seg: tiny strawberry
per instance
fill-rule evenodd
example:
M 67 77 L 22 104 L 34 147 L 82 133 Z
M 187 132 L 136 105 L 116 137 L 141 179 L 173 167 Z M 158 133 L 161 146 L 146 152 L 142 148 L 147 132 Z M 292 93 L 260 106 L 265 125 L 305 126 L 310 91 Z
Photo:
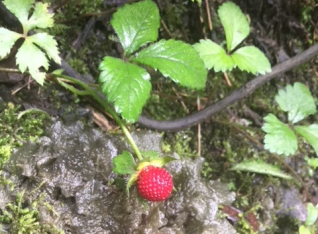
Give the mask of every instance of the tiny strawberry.
M 162 201 L 168 198 L 170 195 L 172 191 L 173 187 L 173 183 L 172 178 L 169 172 L 166 170 L 162 168 L 149 165 L 141 169 L 141 170 L 138 175 L 137 184 L 137 188 L 140 195 L 140 196 L 149 201 Z

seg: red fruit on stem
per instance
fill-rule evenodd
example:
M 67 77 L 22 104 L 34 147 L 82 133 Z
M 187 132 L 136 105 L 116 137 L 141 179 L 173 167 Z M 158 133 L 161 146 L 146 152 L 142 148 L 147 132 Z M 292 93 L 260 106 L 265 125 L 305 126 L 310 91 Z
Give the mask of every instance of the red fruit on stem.
M 162 201 L 167 199 L 170 195 L 172 191 L 173 187 L 173 181 L 171 176 L 169 172 L 163 168 L 161 168 L 153 166 L 146 166 L 139 172 L 137 182 L 137 188 L 140 195 L 140 196 L 149 201 Z

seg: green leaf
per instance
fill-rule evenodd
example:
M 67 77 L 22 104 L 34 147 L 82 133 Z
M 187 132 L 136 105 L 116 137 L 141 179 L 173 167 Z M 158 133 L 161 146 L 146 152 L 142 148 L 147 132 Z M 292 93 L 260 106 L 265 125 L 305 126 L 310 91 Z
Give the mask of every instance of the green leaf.
M 12 47 L 15 43 L 21 36 L 20 34 L 13 32 L 2 27 L 0 27 L 0 60 L 10 53 Z
M 306 86 L 301 83 L 297 82 L 293 85 L 295 86 L 287 85 L 285 90 L 279 90 L 278 94 L 275 97 L 275 99 L 279 105 L 282 110 L 288 112 L 288 118 L 291 123 L 296 123 L 300 121 L 309 115 L 317 112 L 315 102 L 310 92 Z
M 295 126 L 295 131 L 303 137 L 304 137 L 309 144 L 313 147 L 315 151 L 317 156 L 318 156 L 318 124 L 313 124 L 309 126 Z
M 136 166 L 135 162 L 131 154 L 127 151 L 123 151 L 122 154 L 119 155 L 113 158 L 113 163 L 114 167 L 113 169 L 114 173 L 119 174 L 132 174 L 135 172 Z
M 265 55 L 257 48 L 253 46 L 247 46 L 238 49 L 231 56 L 236 64 L 240 70 L 250 72 L 254 74 L 261 73 L 259 74 L 264 74 L 271 71 L 271 67 L 270 63 Z
M 309 229 L 303 225 L 302 224 L 299 228 L 299 234 L 311 234 L 310 229 Z
M 6 7 L 9 10 L 18 18 L 21 23 L 23 23 L 27 22 L 29 14 L 29 12 L 33 3 L 34 3 L 34 0 L 7 0 L 3 1 L 3 3 Z
M 53 14 L 49 14 L 48 11 L 48 4 L 45 4 L 40 2 L 35 5 L 34 11 L 32 15 L 28 21 L 26 22 L 21 21 L 22 24 L 28 27 L 26 28 L 29 30 L 36 28 L 45 28 L 52 27 L 54 22 L 52 18 L 53 16 Z
M 181 41 L 169 40 L 162 40 L 144 49 L 134 58 L 132 60 L 152 67 L 159 70 L 164 76 L 168 76 L 174 81 L 186 87 L 200 89 L 204 88 L 206 80 L 207 72 L 202 61 L 197 53 L 192 46 Z
M 246 18 L 238 6 L 231 2 L 227 2 L 221 5 L 218 10 L 218 14 L 225 31 L 227 44 L 227 48 L 228 52 L 232 51 L 235 48 L 245 39 L 250 32 L 250 28 Z
M 138 118 L 140 114 L 142 109 L 150 95 L 151 87 L 151 83 L 149 82 L 150 76 L 144 69 L 133 64 L 128 63 L 116 58 L 109 57 L 105 57 L 101 63 L 99 67 L 101 71 L 99 78 L 99 81 L 102 85 L 102 91 L 107 97 L 110 102 L 114 102 L 114 105 L 117 112 L 121 114 L 123 118 L 130 122 L 135 122 Z
M 264 119 L 266 122 L 261 129 L 267 133 L 264 140 L 265 145 L 265 149 L 269 150 L 271 153 L 284 154 L 287 156 L 291 154 L 294 154 L 298 147 L 297 144 L 297 140 L 296 136 L 292 130 L 286 125 L 280 121 L 278 120 L 276 116 L 272 114 L 268 114 Z
M 226 52 L 222 47 L 212 41 L 208 39 L 205 40 L 201 39 L 200 42 L 193 45 L 194 49 L 198 52 L 200 57 L 203 61 L 205 65 L 206 68 L 210 70 L 213 66 L 215 72 L 224 71 L 222 72 L 228 71 L 226 70 L 230 71 L 235 67 L 234 60 Z
M 264 162 L 254 161 L 246 161 L 235 165 L 235 166 L 230 169 L 232 170 L 239 171 L 243 171 L 257 173 L 269 175 L 279 177 L 285 179 L 292 179 L 292 177 L 280 171 L 278 167 L 268 164 Z
M 61 63 L 61 59 L 59 56 L 58 48 L 57 47 L 57 43 L 53 36 L 49 35 L 46 33 L 38 33 L 27 38 L 29 39 L 29 40 L 36 44 L 44 50 L 45 50 L 49 58 L 54 60 L 55 62 L 59 64 Z
M 143 1 L 129 5 L 130 4 L 125 4 L 125 6 L 118 9 L 116 13 L 113 15 L 113 19 L 111 20 L 111 24 L 115 30 L 118 36 L 124 50 L 127 55 L 133 53 L 143 45 L 147 43 L 156 41 L 158 37 L 158 30 L 160 26 L 160 20 L 159 11 L 157 6 L 153 1 L 147 0 Z
M 318 167 L 318 158 L 311 158 L 305 157 L 305 159 L 308 165 L 311 166 L 315 171 Z
M 318 217 L 318 211 L 316 207 L 311 203 L 308 203 L 307 208 L 307 218 L 305 224 L 306 226 L 310 226 L 314 224 L 316 221 Z
M 19 49 L 16 55 L 16 61 L 18 65 L 19 69 L 22 73 L 28 69 L 31 75 L 39 84 L 43 85 L 43 84 L 45 77 L 45 73 L 40 72 L 39 69 L 43 66 L 47 71 L 48 67 L 48 61 L 44 53 L 29 40 L 29 38 L 26 38 L 24 43 L 23 44 Z

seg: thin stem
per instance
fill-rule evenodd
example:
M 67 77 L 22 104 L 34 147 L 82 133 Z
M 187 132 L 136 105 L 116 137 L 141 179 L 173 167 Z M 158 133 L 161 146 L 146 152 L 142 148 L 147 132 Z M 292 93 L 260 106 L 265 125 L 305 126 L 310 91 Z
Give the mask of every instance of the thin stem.
M 134 151 L 139 161 L 140 159 L 140 162 L 143 158 L 137 146 L 130 133 L 123 122 L 119 117 L 115 111 L 101 98 L 98 96 L 97 92 L 84 83 L 78 80 L 68 76 L 63 75 L 51 74 L 49 75 L 57 79 L 58 83 L 62 85 L 62 86 L 78 95 L 90 95 L 108 112 L 112 115 L 114 119 L 121 128 L 127 139 Z M 62 79 L 59 78 L 62 78 L 70 81 L 75 84 L 79 85 L 86 91 L 82 91 L 75 88 L 70 85 L 66 84 Z

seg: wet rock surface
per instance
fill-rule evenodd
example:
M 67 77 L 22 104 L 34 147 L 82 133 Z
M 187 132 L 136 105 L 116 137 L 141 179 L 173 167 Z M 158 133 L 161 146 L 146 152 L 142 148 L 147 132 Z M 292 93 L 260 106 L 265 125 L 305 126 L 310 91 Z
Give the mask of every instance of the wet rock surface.
M 235 195 L 229 192 L 226 185 L 216 181 L 205 181 L 200 175 L 203 159 L 183 159 L 172 162 L 167 167 L 173 176 L 174 183 L 176 190 L 166 202 L 144 204 L 138 197 L 135 188 L 131 189 L 130 197 L 128 198 L 124 191 L 116 188 L 112 183 L 116 177 L 112 170 L 112 158 L 125 149 L 129 149 L 123 138 L 108 135 L 86 126 L 79 122 L 71 125 L 64 125 L 60 122 L 56 122 L 47 132 L 46 137 L 41 137 L 37 143 L 29 143 L 14 153 L 3 169 L 4 176 L 16 184 L 16 189 L 12 192 L 7 186 L 1 185 L 0 196 L 1 200 L 0 207 L 4 208 L 7 203 L 15 199 L 14 194 L 18 191 L 26 190 L 25 197 L 27 202 L 35 200 L 42 194 L 46 194 L 45 199 L 54 209 L 58 217 L 44 207 L 39 209 L 41 216 L 41 222 L 52 223 L 67 233 L 81 234 L 100 233 L 153 233 L 172 234 L 187 233 L 191 234 L 212 233 L 223 233 L 230 234 L 236 232 L 228 222 L 217 217 L 218 204 L 229 204 L 234 201 Z M 160 150 L 161 135 L 157 133 L 145 132 L 139 132 L 132 135 L 142 150 Z M 10 226 L 6 231 L 10 234 Z

